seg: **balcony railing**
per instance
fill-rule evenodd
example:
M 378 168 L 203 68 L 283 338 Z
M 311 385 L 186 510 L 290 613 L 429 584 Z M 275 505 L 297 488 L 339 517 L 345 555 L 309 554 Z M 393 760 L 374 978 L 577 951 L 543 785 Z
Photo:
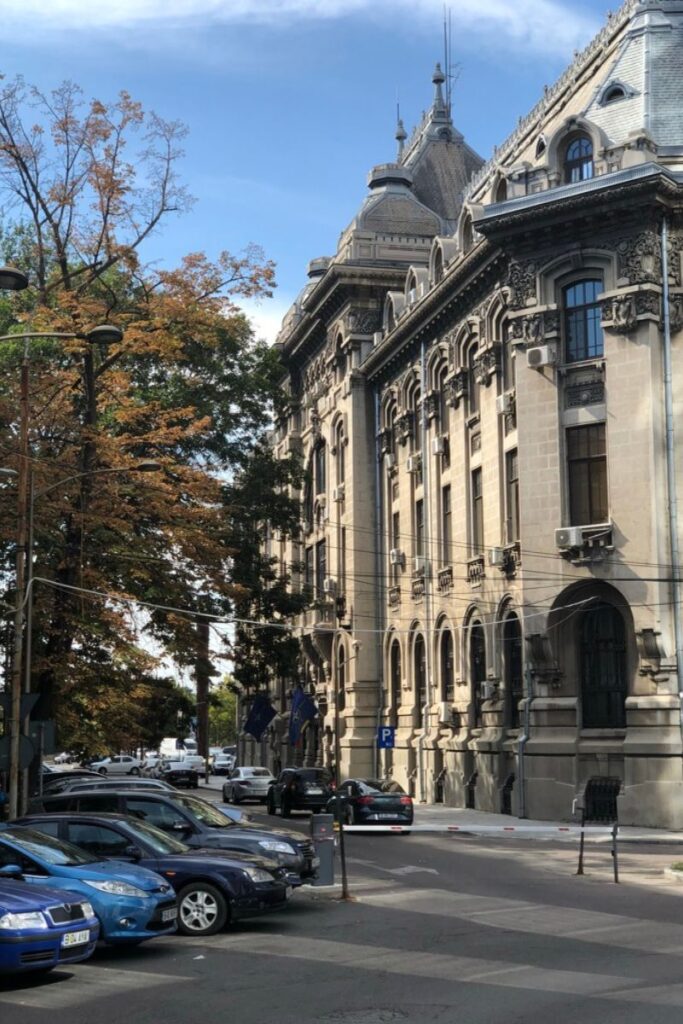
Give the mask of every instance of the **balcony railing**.
M 400 604 L 401 596 L 400 586 L 393 586 L 388 589 L 388 603 L 390 607 L 395 607 Z
M 467 573 L 468 581 L 471 586 L 476 586 L 480 585 L 485 577 L 485 562 L 484 555 L 482 554 L 468 560 L 467 565 Z
M 452 566 L 448 566 L 438 571 L 437 580 L 437 585 L 439 593 L 446 593 L 450 591 L 453 585 L 453 570 Z

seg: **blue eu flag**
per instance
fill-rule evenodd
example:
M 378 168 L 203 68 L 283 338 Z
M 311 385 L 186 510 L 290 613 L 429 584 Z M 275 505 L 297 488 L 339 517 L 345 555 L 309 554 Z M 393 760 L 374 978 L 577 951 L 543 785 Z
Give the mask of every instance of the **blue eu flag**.
M 317 712 L 316 706 L 310 697 L 309 698 L 300 687 L 294 690 L 292 697 L 292 705 L 289 726 L 289 742 L 291 746 L 295 746 L 299 741 L 304 724 L 314 718 Z
M 260 740 L 263 734 L 276 714 L 275 710 L 266 696 L 261 695 L 255 698 L 244 726 L 244 732 L 253 736 L 256 740 Z

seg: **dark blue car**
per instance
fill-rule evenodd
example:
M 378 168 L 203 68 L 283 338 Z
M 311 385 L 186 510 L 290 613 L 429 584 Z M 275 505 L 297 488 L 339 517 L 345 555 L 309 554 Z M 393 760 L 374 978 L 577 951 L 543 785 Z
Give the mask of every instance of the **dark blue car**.
M 30 885 L 10 876 L 14 874 L 11 867 L 0 873 L 0 974 L 34 971 L 47 971 L 57 966 L 83 961 L 93 954 L 99 934 L 99 925 L 91 903 L 64 890 L 43 886 Z
M 25 827 L 13 825 L 0 825 L 0 867 L 19 866 L 23 880 L 32 885 L 51 885 L 72 892 L 74 901 L 88 900 L 92 905 L 100 923 L 101 938 L 108 943 L 135 944 L 176 930 L 177 906 L 174 892 L 169 882 L 154 873 L 136 865 L 101 860 L 72 845 Z
M 287 884 L 287 870 L 270 859 L 236 851 L 192 848 L 161 830 L 137 819 L 121 814 L 63 813 L 29 815 L 18 822 L 79 847 L 97 859 L 113 858 L 118 861 L 127 860 L 154 871 L 170 881 L 177 894 L 179 914 L 178 925 L 181 932 L 191 935 L 211 935 L 222 929 L 229 922 L 285 908 L 291 889 Z

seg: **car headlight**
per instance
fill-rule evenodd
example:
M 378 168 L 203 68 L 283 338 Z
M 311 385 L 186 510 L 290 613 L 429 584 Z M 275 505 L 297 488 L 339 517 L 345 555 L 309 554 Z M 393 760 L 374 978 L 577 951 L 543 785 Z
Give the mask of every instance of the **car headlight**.
M 273 881 L 273 876 L 267 871 L 259 868 L 249 867 L 245 867 L 243 870 L 253 882 L 269 882 Z
M 30 928 L 35 929 L 47 930 L 48 926 L 47 922 L 42 913 L 35 911 L 36 912 L 13 913 L 7 913 L 0 917 L 0 929 L 26 929 Z
M 274 852 L 295 855 L 297 851 L 291 846 L 284 842 L 273 840 L 262 840 L 257 844 L 263 849 Z
M 92 905 L 89 901 L 84 901 L 80 903 L 84 917 L 94 917 L 95 915 L 94 909 Z
M 114 895 L 147 898 L 150 894 L 139 888 L 124 882 L 113 880 L 95 881 L 82 879 L 84 883 L 99 891 Z

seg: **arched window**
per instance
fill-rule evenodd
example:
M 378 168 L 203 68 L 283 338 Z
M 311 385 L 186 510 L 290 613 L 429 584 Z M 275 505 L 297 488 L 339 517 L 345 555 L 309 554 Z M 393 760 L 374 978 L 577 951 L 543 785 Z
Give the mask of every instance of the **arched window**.
M 601 323 L 601 308 L 597 297 L 603 290 L 603 282 L 599 279 L 591 278 L 578 281 L 564 288 L 563 294 L 565 344 L 565 362 L 573 362 L 601 358 L 604 351 L 603 333 Z
M 482 623 L 478 620 L 474 620 L 470 626 L 469 635 L 469 665 L 471 690 L 474 709 L 474 723 L 476 727 L 481 726 L 482 722 L 482 684 L 486 678 L 486 653 L 485 638 Z
M 582 134 L 573 137 L 568 143 L 565 151 L 564 168 L 564 179 L 566 183 L 574 183 L 590 179 L 594 176 L 593 149 L 592 141 L 589 136 Z
M 604 105 L 626 98 L 626 89 L 620 84 L 614 84 L 606 89 L 601 98 L 601 104 Z
M 582 713 L 582 724 L 584 728 L 624 728 L 626 724 L 626 713 L 625 702 L 627 694 L 626 663 L 626 645 L 624 621 L 620 613 L 613 605 L 599 601 L 582 613 L 579 630 Z
M 440 647 L 440 674 L 441 700 L 452 704 L 454 700 L 454 669 L 453 640 L 451 630 L 447 628 L 441 630 Z
M 463 252 L 466 253 L 471 249 L 474 243 L 474 237 L 472 219 L 470 215 L 466 214 L 463 220 L 462 229 L 462 240 Z
M 303 498 L 302 519 L 308 530 L 312 529 L 314 516 L 314 490 L 313 467 L 313 459 L 311 458 L 308 463 L 304 476 L 304 491 Z
M 422 709 L 426 703 L 427 695 L 426 656 L 424 639 L 420 634 L 415 638 L 414 649 L 414 675 L 416 708 L 420 716 L 422 713 Z
M 391 646 L 390 657 L 390 705 L 392 710 L 396 713 L 401 703 L 401 651 L 398 641 L 394 641 Z
M 341 420 L 336 424 L 334 437 L 336 468 L 336 481 L 338 485 L 345 483 L 345 439 L 343 422 Z
M 438 247 L 435 253 L 434 260 L 434 283 L 436 284 L 441 281 L 444 275 L 444 261 L 442 248 Z
M 326 454 L 324 442 L 320 442 L 314 450 L 313 459 L 313 475 L 314 491 L 315 495 L 321 495 L 326 493 Z
M 439 420 L 440 432 L 447 437 L 450 432 L 450 407 L 446 382 L 449 372 L 446 360 L 439 366 L 435 375 L 435 381 L 438 392 L 439 408 Z
M 480 385 L 477 377 L 476 370 L 477 344 L 472 344 L 467 352 L 468 392 L 468 407 L 469 415 L 472 416 L 479 414 L 480 404 Z
M 515 388 L 515 350 L 509 323 L 503 322 L 501 330 L 502 336 L 502 383 L 504 392 Z
M 337 698 L 339 711 L 344 711 L 346 704 L 346 694 L 345 690 L 346 684 L 346 661 L 344 644 L 340 643 L 337 650 Z
M 421 454 L 423 443 L 423 432 L 424 428 L 423 417 L 422 397 L 420 388 L 417 384 L 412 391 L 410 399 L 410 407 L 413 417 L 414 428 L 412 432 L 413 444 L 413 451 Z
M 501 177 L 497 185 L 494 198 L 494 203 L 500 203 L 506 201 L 508 197 L 508 187 L 506 178 Z
M 513 613 L 505 618 L 503 626 L 503 675 L 506 704 L 506 713 L 507 723 L 510 728 L 516 728 L 520 725 L 519 716 L 519 703 L 523 695 L 523 674 L 522 637 L 520 623 L 517 615 Z

